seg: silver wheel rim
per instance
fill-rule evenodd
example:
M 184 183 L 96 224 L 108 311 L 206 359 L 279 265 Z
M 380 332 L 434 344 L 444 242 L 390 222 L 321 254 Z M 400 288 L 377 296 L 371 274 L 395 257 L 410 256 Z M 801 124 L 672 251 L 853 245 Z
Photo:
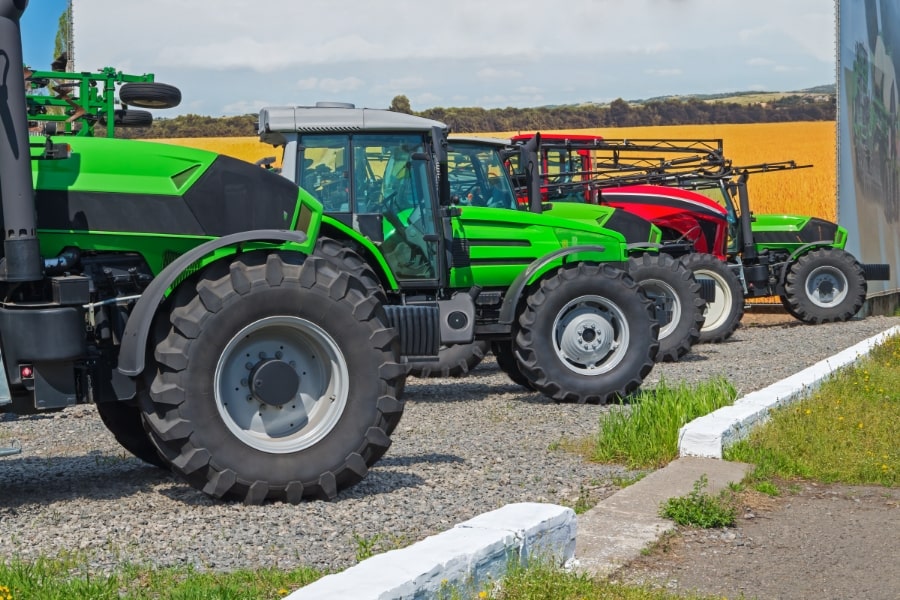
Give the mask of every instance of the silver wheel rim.
M 694 271 L 695 278 L 699 280 L 704 279 L 708 279 L 714 282 L 716 287 L 714 300 L 706 302 L 706 307 L 704 311 L 704 322 L 701 329 L 702 332 L 714 330 L 721 326 L 728 320 L 733 302 L 733 295 L 731 289 L 726 283 L 720 275 L 709 271 Z
M 630 333 L 628 325 L 623 313 L 616 304 L 601 296 L 587 295 L 570 301 L 558 312 L 553 325 L 553 342 L 556 353 L 566 367 L 579 374 L 594 376 L 607 373 L 623 360 L 629 346 Z
M 805 287 L 807 295 L 812 303 L 821 308 L 831 308 L 840 304 L 848 295 L 848 281 L 843 272 L 833 266 L 821 266 L 814 269 L 807 278 Z
M 663 281 L 655 279 L 649 279 L 640 282 L 640 286 L 655 305 L 661 300 L 663 304 L 662 318 L 659 322 L 660 327 L 659 330 L 658 339 L 661 340 L 671 335 L 681 321 L 682 315 L 682 307 L 674 290 L 669 284 Z
M 297 317 L 275 316 L 261 319 L 245 327 L 232 338 L 221 354 L 215 370 L 215 400 L 219 414 L 231 433 L 244 444 L 264 452 L 282 454 L 300 451 L 317 443 L 334 428 L 346 408 L 349 390 L 349 374 L 345 359 L 337 344 L 329 334 L 316 324 Z M 280 375 L 279 382 L 286 380 L 291 384 L 263 391 L 262 368 Z

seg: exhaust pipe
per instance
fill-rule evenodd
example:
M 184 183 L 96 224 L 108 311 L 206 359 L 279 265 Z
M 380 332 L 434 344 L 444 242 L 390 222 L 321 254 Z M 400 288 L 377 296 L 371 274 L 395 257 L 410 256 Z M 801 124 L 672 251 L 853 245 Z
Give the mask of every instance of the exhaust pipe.
M 542 178 L 541 173 L 541 137 L 539 132 L 536 132 L 533 137 L 526 142 L 521 160 L 525 167 L 525 172 L 527 177 L 526 186 L 530 211 L 534 213 L 542 213 L 543 209 L 543 201 L 541 193 Z
M 0 196 L 2 203 L 4 238 L 4 258 L 0 263 L 0 280 L 12 282 L 35 281 L 42 279 L 42 264 L 36 230 L 34 196 L 28 135 L 20 20 L 29 0 L 0 0 Z

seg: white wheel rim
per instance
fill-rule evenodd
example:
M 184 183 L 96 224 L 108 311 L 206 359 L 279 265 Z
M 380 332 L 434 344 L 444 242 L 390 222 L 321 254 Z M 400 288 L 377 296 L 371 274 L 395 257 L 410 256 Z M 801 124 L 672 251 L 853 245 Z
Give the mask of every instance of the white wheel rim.
M 832 308 L 844 301 L 848 293 L 848 281 L 843 272 L 833 266 L 821 266 L 812 270 L 806 281 L 805 288 L 807 295 L 812 303 L 821 308 Z
M 694 272 L 695 278 L 699 280 L 706 279 L 712 280 L 715 285 L 715 299 L 707 302 L 704 312 L 704 322 L 700 331 L 703 332 L 714 330 L 723 325 L 729 318 L 734 299 L 731 289 L 720 275 L 711 271 L 698 270 Z
M 346 408 L 349 391 L 349 374 L 345 359 L 338 345 L 326 331 L 314 323 L 297 317 L 275 316 L 261 319 L 245 327 L 232 338 L 221 354 L 215 370 L 215 399 L 219 415 L 232 434 L 244 444 L 264 452 L 282 454 L 299 451 L 316 444 L 334 428 Z M 273 365 L 291 378 L 296 377 L 295 393 L 289 393 L 290 399 L 279 397 L 279 403 L 267 402 L 253 385 L 262 385 L 256 375 L 262 365 Z
M 629 346 L 630 334 L 629 326 L 622 311 L 616 304 L 601 296 L 587 295 L 575 299 L 566 304 L 557 314 L 552 328 L 554 348 L 558 357 L 567 368 L 579 374 L 594 376 L 604 374 L 610 371 L 623 360 Z

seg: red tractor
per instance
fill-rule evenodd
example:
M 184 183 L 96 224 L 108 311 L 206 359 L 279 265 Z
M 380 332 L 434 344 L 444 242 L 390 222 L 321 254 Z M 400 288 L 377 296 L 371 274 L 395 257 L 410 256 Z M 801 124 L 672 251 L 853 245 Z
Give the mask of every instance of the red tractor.
M 847 239 L 847 229 L 819 218 L 793 215 L 755 215 L 751 212 L 746 183 L 751 173 L 773 172 L 806 167 L 788 161 L 736 167 L 724 156 L 722 140 L 610 140 L 597 137 L 562 134 L 540 134 L 542 193 L 547 202 L 570 201 L 607 204 L 636 214 L 659 226 L 666 241 L 690 241 L 694 251 L 681 257 L 698 278 L 712 279 L 716 284 L 715 299 L 709 303 L 699 341 L 714 342 L 726 340 L 738 326 L 744 310 L 744 298 L 778 296 L 788 312 L 806 324 L 846 320 L 858 313 L 866 298 L 867 280 L 890 279 L 889 264 L 862 264 L 844 250 Z M 533 135 L 518 135 L 512 142 L 525 143 Z

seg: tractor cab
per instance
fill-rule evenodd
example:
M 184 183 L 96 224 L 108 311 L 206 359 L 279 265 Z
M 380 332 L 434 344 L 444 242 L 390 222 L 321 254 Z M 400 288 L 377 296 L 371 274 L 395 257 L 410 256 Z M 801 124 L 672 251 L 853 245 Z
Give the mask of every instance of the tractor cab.
M 442 132 L 444 125 L 437 122 L 417 123 L 418 128 L 403 127 L 406 115 L 342 105 L 320 105 L 313 107 L 270 107 L 260 111 L 260 139 L 283 148 L 282 175 L 298 184 L 322 202 L 331 227 L 360 233 L 373 247 L 374 254 L 383 256 L 389 271 L 403 289 L 439 289 L 447 285 L 442 218 L 447 216 L 438 197 L 437 160 L 432 148 L 436 140 L 433 127 Z

